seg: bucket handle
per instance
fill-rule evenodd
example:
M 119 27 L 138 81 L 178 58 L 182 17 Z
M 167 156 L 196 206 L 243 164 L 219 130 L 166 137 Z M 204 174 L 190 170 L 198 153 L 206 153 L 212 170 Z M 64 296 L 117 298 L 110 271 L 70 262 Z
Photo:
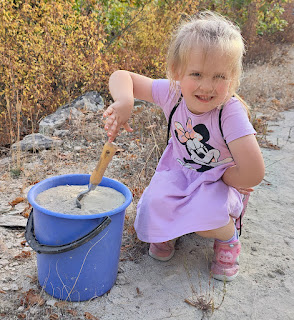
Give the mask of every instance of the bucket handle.
M 33 209 L 32 209 L 29 216 L 26 227 L 25 233 L 25 237 L 30 247 L 36 252 L 40 254 L 54 254 L 63 253 L 75 249 L 94 238 L 96 236 L 101 232 L 110 224 L 111 220 L 110 216 L 105 217 L 101 223 L 94 229 L 90 232 L 84 236 L 76 240 L 66 244 L 54 246 L 52 245 L 48 245 L 40 244 L 36 238 L 34 230 L 33 217 Z

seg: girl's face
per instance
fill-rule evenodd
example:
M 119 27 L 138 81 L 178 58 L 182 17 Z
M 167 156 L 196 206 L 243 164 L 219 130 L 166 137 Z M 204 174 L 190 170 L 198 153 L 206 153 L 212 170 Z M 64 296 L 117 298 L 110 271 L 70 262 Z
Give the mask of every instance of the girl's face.
M 232 59 L 226 55 L 219 54 L 217 50 L 210 53 L 205 52 L 202 48 L 197 48 L 192 50 L 184 74 L 177 77 L 180 83 L 181 91 L 186 102 L 188 109 L 195 114 L 201 114 L 212 110 L 218 106 L 222 105 L 229 97 L 230 87 L 232 83 L 231 63 Z

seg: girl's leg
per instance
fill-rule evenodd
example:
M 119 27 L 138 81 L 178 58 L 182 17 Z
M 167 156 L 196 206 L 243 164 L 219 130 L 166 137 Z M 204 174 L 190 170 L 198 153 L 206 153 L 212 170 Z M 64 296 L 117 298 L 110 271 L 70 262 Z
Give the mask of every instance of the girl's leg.
M 231 218 L 230 221 L 226 226 L 213 230 L 198 232 L 196 233 L 201 236 L 215 239 L 214 246 L 214 255 L 211 268 L 211 272 L 213 277 L 218 280 L 227 281 L 231 281 L 238 275 L 239 269 L 239 265 L 238 258 L 240 253 L 241 247 L 238 237 L 238 233 L 235 227 L 234 223 Z
M 203 231 L 195 232 L 202 237 L 208 238 L 212 238 L 217 239 L 222 241 L 226 241 L 232 238 L 235 232 L 235 226 L 232 218 L 230 218 L 230 220 L 228 224 L 226 226 L 218 228 L 218 229 Z

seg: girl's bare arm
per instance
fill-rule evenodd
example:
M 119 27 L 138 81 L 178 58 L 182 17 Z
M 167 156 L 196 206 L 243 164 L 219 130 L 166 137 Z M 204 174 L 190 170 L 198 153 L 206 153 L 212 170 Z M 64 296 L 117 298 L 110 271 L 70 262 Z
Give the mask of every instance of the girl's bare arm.
M 261 182 L 264 177 L 264 163 L 262 155 L 260 149 L 256 140 L 255 136 L 253 135 L 248 135 L 235 140 L 229 143 L 229 148 L 235 161 L 235 165 L 227 169 L 224 174 L 222 178 L 225 183 L 238 189 L 244 189 L 251 188 L 257 185 Z
M 131 133 L 132 129 L 127 122 L 131 115 L 134 104 L 134 98 L 151 102 L 153 102 L 152 91 L 152 85 L 153 79 L 130 72 L 123 70 L 118 70 L 111 75 L 109 81 L 109 88 L 114 101 L 114 103 L 109 106 L 103 115 L 106 119 L 105 126 L 110 142 L 114 140 L 118 133 L 120 128 L 123 127 Z

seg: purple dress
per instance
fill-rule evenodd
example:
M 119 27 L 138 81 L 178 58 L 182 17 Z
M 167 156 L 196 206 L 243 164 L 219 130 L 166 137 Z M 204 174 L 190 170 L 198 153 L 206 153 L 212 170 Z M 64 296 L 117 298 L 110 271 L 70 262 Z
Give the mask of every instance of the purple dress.
M 243 207 L 241 194 L 234 188 L 226 185 L 221 178 L 226 169 L 234 164 L 232 157 L 221 134 L 219 126 L 219 107 L 197 116 L 189 111 L 183 98 L 173 117 L 171 124 L 171 138 L 160 160 L 155 173 L 149 185 L 145 190 L 137 206 L 137 214 L 135 222 L 135 228 L 139 239 L 145 242 L 155 243 L 167 241 L 192 232 L 211 230 L 222 227 L 228 224 L 230 215 L 236 220 L 240 215 Z M 233 97 L 224 106 L 221 118 L 221 126 L 227 143 L 244 136 L 256 133 L 252 126 L 242 105 L 239 100 Z M 163 79 L 153 81 L 152 91 L 153 99 L 163 110 L 167 120 L 177 100 L 170 89 L 170 81 Z

